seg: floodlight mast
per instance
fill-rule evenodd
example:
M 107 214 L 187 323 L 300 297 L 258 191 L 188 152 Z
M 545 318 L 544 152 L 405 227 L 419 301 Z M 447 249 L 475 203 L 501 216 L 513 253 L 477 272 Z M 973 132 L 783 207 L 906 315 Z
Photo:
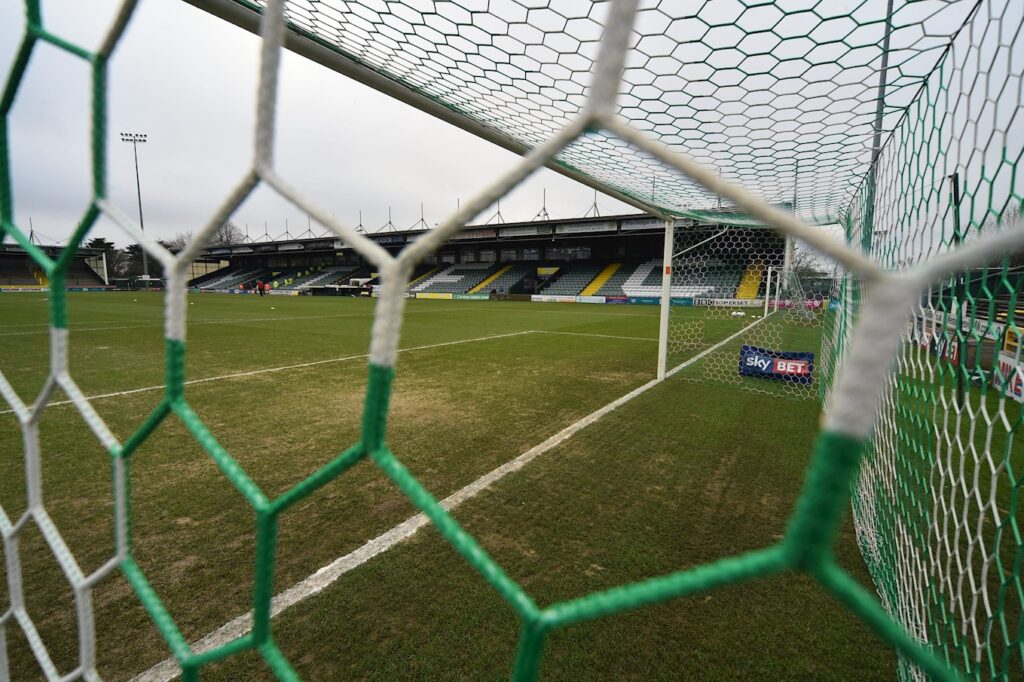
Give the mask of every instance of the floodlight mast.
M 122 142 L 129 143 L 133 145 L 136 178 L 138 207 L 139 216 L 140 230 L 144 232 L 144 224 L 141 195 L 141 188 L 138 163 L 137 144 L 147 142 L 147 134 L 131 133 L 122 132 L 121 135 Z M 145 249 L 140 243 L 140 249 L 142 254 L 144 271 L 143 276 L 146 282 L 147 289 L 149 285 L 149 280 L 148 257 Z

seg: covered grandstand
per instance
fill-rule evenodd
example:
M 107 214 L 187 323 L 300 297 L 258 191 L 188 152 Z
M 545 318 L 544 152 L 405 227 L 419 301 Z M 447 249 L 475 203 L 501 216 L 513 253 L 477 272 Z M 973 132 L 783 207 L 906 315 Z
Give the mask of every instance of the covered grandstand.
M 409 296 L 425 298 L 543 297 L 544 301 L 583 298 L 592 302 L 623 302 L 656 302 L 662 290 L 664 222 L 643 214 L 623 215 L 472 226 L 457 234 L 447 245 L 423 262 L 409 283 Z M 210 247 L 204 253 L 204 258 L 226 262 L 226 267 L 190 281 L 193 290 L 221 293 L 251 293 L 257 280 L 269 283 L 274 294 L 351 295 L 371 293 L 378 274 L 341 240 L 331 237 Z M 672 298 L 753 299 L 763 297 L 768 269 L 782 267 L 785 249 L 783 239 L 742 219 L 734 225 L 678 219 L 675 226 L 686 254 L 671 287 Z M 391 252 L 397 252 L 425 231 L 409 230 L 373 234 L 369 237 Z
M 0 244 L 0 292 L 28 292 L 46 290 L 50 283 L 45 273 L 25 252 L 21 247 L 14 244 Z M 77 250 L 65 277 L 65 287 L 69 290 L 101 291 L 112 288 L 107 271 L 104 253 L 98 249 L 82 247 Z M 53 259 L 59 258 L 65 249 L 61 246 L 36 246 L 40 250 Z

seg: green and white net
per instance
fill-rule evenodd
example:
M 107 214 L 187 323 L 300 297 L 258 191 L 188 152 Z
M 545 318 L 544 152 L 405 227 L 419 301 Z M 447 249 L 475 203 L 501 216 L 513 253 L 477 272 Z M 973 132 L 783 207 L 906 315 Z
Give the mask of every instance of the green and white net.
M 50 280 L 51 371 L 41 394 L 25 399 L 0 374 L 0 391 L 21 425 L 29 509 L 15 518 L 0 510 L 9 603 L 0 604 L 0 679 L 11 678 L 6 647 L 8 629 L 19 628 L 48 679 L 97 679 L 92 589 L 117 570 L 126 577 L 189 680 L 210 663 L 254 650 L 280 679 L 297 677 L 273 638 L 271 622 L 278 517 L 364 458 L 375 462 L 518 614 L 522 628 L 512 676 L 525 680 L 537 677 L 545 640 L 552 631 L 658 602 L 788 572 L 809 575 L 899 652 L 905 678 L 1020 680 L 1024 664 L 1021 422 L 1020 263 L 1024 234 L 1017 220 L 1024 190 L 1017 168 L 1024 144 L 1022 3 L 1016 0 L 708 1 L 469 0 L 397 2 L 190 0 L 262 36 L 254 163 L 184 251 L 172 256 L 107 199 L 107 72 L 137 3 L 125 2 L 100 46 L 78 46 L 48 31 L 39 0 L 26 0 L 27 29 L 0 97 L 0 238 L 19 242 Z M 835 309 L 809 309 L 824 330 L 817 383 L 827 408 L 805 485 L 783 539 L 766 548 L 543 607 L 497 564 L 410 473 L 387 444 L 387 415 L 407 282 L 415 266 L 473 218 L 545 164 L 672 222 L 680 216 L 709 222 L 721 205 L 837 262 L 844 274 Z M 340 236 L 383 275 L 373 331 L 362 437 L 345 452 L 278 497 L 267 497 L 191 408 L 185 388 L 186 274 L 206 242 L 258 185 L 267 185 Z M 280 55 L 283 45 L 524 155 L 519 164 L 396 257 L 310 201 L 276 171 L 273 152 Z M 133 557 L 129 487 L 132 454 L 166 418 L 180 421 L 254 510 L 257 541 L 250 625 L 224 645 L 202 650 L 190 645 Z M 124 443 L 114 436 L 77 387 L 68 367 L 67 305 L 64 282 L 76 249 L 103 213 L 161 264 L 166 275 L 166 395 L 154 411 Z M 34 246 L 14 218 L 8 123 L 30 58 L 46 42 L 89 63 L 92 83 L 92 197 L 63 255 L 54 260 Z M 55 389 L 63 389 L 112 459 L 115 552 L 99 569 L 85 575 L 45 509 L 40 478 L 39 424 Z M 30 525 L 39 529 L 72 588 L 77 612 L 78 665 L 57 671 L 25 605 L 18 540 Z M 836 530 L 852 498 L 859 539 L 879 593 L 864 591 L 833 559 Z M 825 223 L 844 227 L 845 244 L 819 227 Z M 808 308 L 772 309 L 762 323 Z M 798 212 L 778 208 L 795 196 Z M 759 343 L 786 345 L 777 334 Z
M 794 250 L 775 231 L 722 224 L 698 225 L 692 228 L 674 228 L 670 280 L 671 305 L 667 341 L 668 365 L 677 367 L 702 351 L 699 366 L 679 376 L 711 384 L 735 386 L 744 390 L 768 395 L 818 399 L 820 371 L 815 371 L 814 359 L 822 357 L 819 348 L 829 289 L 817 281 L 805 284 L 794 261 Z M 770 365 L 777 362 L 792 363 L 794 371 L 770 381 L 744 374 L 741 365 L 745 359 Z M 786 354 L 800 348 L 800 356 Z

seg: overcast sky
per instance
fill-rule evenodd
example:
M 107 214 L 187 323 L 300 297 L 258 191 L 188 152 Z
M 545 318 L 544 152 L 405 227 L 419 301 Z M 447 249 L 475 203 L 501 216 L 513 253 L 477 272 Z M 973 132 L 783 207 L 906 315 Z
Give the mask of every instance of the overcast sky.
M 179 0 L 142 0 L 113 60 L 109 75 L 108 189 L 111 200 L 129 215 L 136 215 L 135 178 L 131 146 L 120 142 L 120 131 L 146 132 L 149 141 L 138 149 L 146 230 L 163 239 L 198 228 L 234 186 L 251 163 L 258 52 L 258 38 Z M 430 226 L 514 164 L 517 156 L 287 51 L 282 64 L 276 154 L 278 170 L 292 183 L 340 219 L 356 225 L 361 209 L 363 225 L 371 232 L 386 224 L 390 205 L 394 224 L 402 230 L 419 221 L 421 201 Z M 16 223 L 27 232 L 30 219 L 45 243 L 66 238 L 89 201 L 89 71 L 86 62 L 39 42 L 17 96 L 10 127 Z M 547 189 L 547 209 L 553 217 L 583 216 L 594 200 L 593 190 L 544 168 L 500 203 L 506 221 L 532 219 L 541 208 L 543 190 Z M 118 3 L 114 0 L 47 0 L 43 18 L 49 30 L 91 50 L 100 43 Z M 286 221 L 293 237 L 306 231 L 307 215 L 264 186 L 259 188 L 232 218 L 253 236 L 284 234 Z M 7 0 L 0 4 L 0 73 L 7 73 L 24 28 L 23 3 Z M 110 222 L 102 219 L 91 232 L 124 245 L 128 238 Z M 602 214 L 637 212 L 632 207 L 600 194 L 597 199 Z M 475 222 L 487 221 L 496 211 L 493 206 Z

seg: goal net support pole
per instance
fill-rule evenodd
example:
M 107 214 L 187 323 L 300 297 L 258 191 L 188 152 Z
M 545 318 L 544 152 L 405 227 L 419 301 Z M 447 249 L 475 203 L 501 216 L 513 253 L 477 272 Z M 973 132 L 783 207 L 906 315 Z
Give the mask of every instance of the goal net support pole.
M 658 356 L 657 377 L 660 381 L 665 379 L 667 371 L 668 339 L 670 318 L 671 300 L 672 269 L 675 223 L 675 219 L 666 219 L 663 247 L 662 277 Z

